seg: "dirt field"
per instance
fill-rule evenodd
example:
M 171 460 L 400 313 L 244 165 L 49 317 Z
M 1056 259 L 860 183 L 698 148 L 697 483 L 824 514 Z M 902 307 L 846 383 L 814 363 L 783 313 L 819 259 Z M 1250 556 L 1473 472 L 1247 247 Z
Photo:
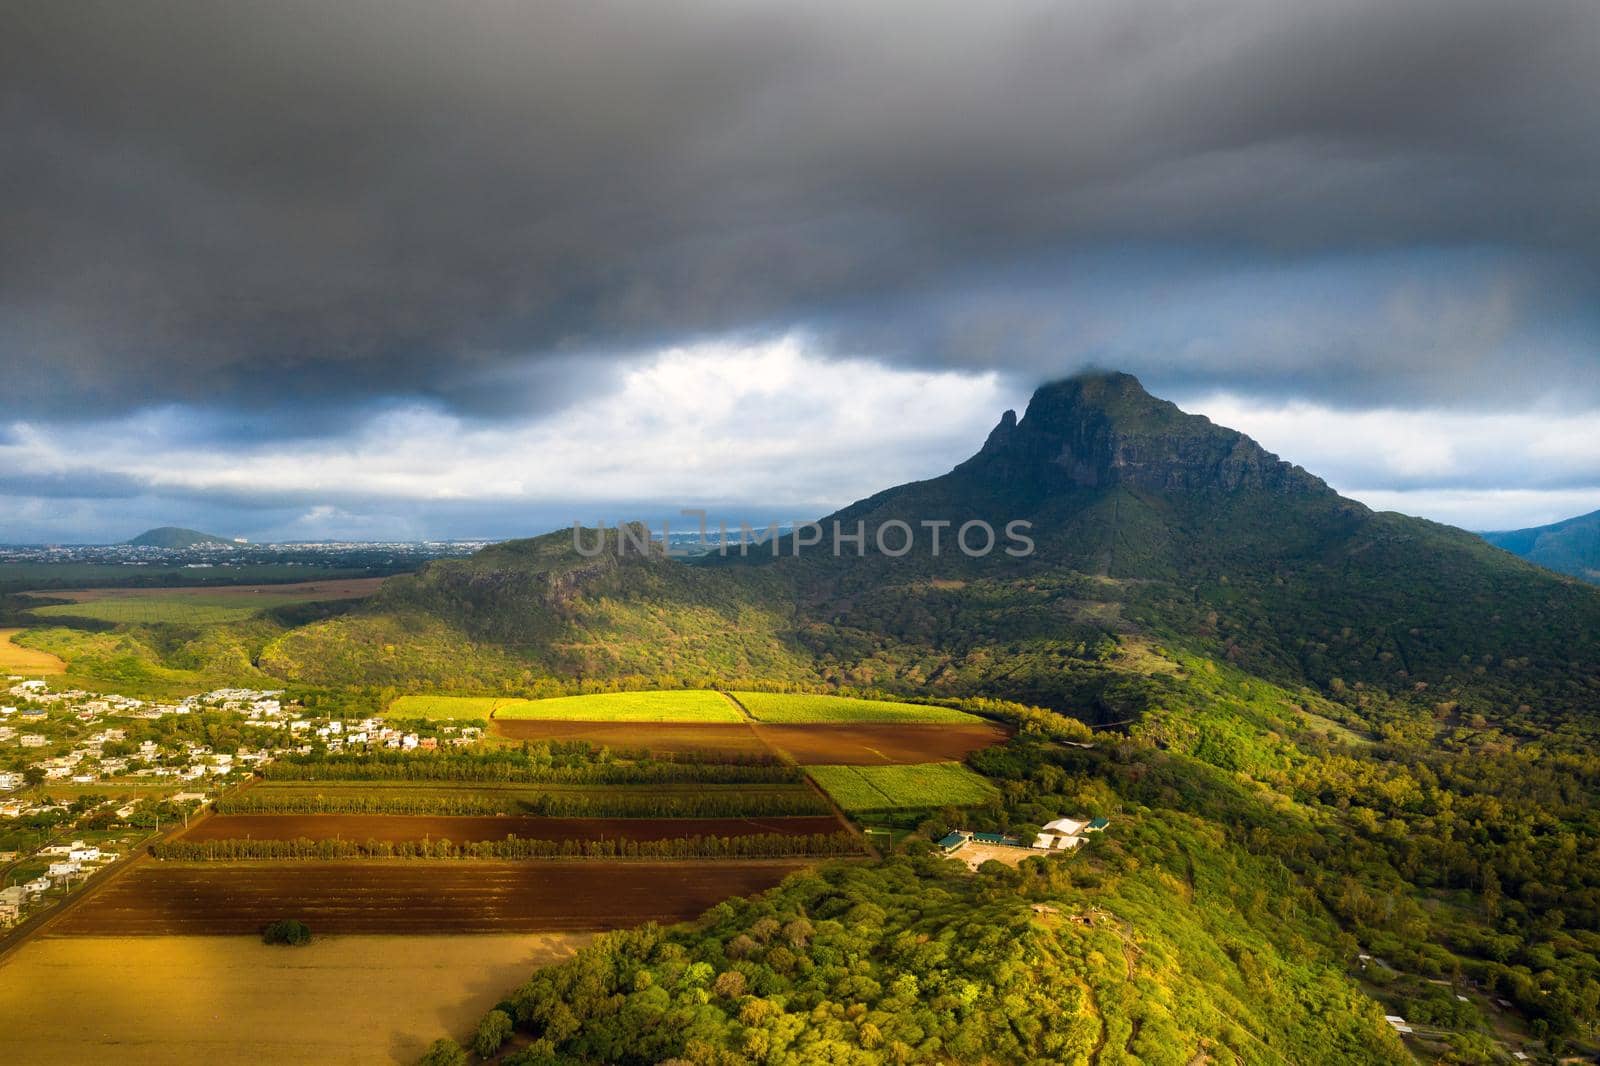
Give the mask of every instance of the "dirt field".
M 288 597 L 310 601 L 364 598 L 375 593 L 386 577 L 333 579 L 285 584 L 230 585 L 136 588 L 92 588 L 69 590 L 47 590 L 23 594 L 84 604 L 107 599 L 127 600 L 202 597 L 207 600 L 237 598 L 244 600 L 259 596 Z
M 1045 852 L 1033 849 L 969 842 L 952 855 L 964 863 L 974 872 L 986 861 L 994 860 L 1014 868 L 1020 865 L 1023 859 L 1045 855 Z
M 815 725 L 755 725 L 756 734 L 774 749 L 786 754 L 802 765 L 849 765 L 908 764 L 962 760 L 970 752 L 1002 743 L 1007 737 L 1006 730 L 987 722 L 973 725 L 906 725 L 902 724 L 845 726 Z
M 315 934 L 529 932 L 588 931 L 625 927 L 648 921 L 673 922 L 690 919 L 723 899 L 762 891 L 808 865 L 805 861 L 563 862 L 365 862 L 203 863 L 146 862 L 64 917 L 50 932 L 60 936 L 115 936 L 255 933 L 269 921 L 291 916 L 306 921 Z
M 524 839 L 557 840 L 626 839 L 648 841 L 695 836 L 736 836 L 770 832 L 797 835 L 838 832 L 845 827 L 832 816 L 733 818 L 567 818 L 527 816 L 462 817 L 457 816 L 228 814 L 210 817 L 184 833 L 180 839 L 191 841 L 239 839 L 295 840 L 299 838 L 395 841 L 447 839 L 459 843 L 500 840 L 511 834 Z
M 897 764 L 963 760 L 968 753 L 1003 742 L 1008 735 L 1002 727 L 988 723 L 924 725 L 892 724 L 881 725 L 647 724 L 496 720 L 491 724 L 495 733 L 514 740 L 583 740 L 620 748 L 647 748 L 660 751 L 731 751 L 756 753 L 769 750 L 780 751 L 801 764 Z
M 679 753 L 721 751 L 760 754 L 768 751 L 747 723 L 641 723 L 495 719 L 491 724 L 493 733 L 514 740 L 580 740 L 621 749 L 647 748 L 653 751 Z
M 584 934 L 408 937 L 388 936 L 318 938 L 311 946 L 293 949 L 266 947 L 253 937 L 45 938 L 31 942 L 0 966 L 0 1061 L 38 1066 L 109 1062 L 141 1066 L 199 1066 L 291 1062 L 301 1064 L 414 1063 L 428 1044 L 443 1034 L 465 1039 L 483 1013 L 537 968 L 568 957 L 590 938 Z
M 12 643 L 11 638 L 24 631 L 16 628 L 0 629 L 0 675 L 14 674 L 28 676 L 60 675 L 66 671 L 67 663 L 50 653 L 22 647 Z

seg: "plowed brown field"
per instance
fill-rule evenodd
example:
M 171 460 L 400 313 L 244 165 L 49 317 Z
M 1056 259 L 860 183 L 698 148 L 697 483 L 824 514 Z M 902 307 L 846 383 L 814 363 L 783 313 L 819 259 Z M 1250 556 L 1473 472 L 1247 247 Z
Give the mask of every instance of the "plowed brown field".
M 652 921 L 673 922 L 690 919 L 726 898 L 760 892 L 808 865 L 805 861 L 713 862 L 473 862 L 368 860 L 356 862 L 313 862 L 190 864 L 146 861 L 62 918 L 50 933 L 59 936 L 103 936 L 254 933 L 273 920 L 290 916 L 305 921 L 315 934 L 521 932 L 604 930 Z
M 921 725 L 894 724 L 852 725 L 676 724 L 573 722 L 494 719 L 491 726 L 496 734 L 515 740 L 582 740 L 619 748 L 645 748 L 665 752 L 724 751 L 750 753 L 777 751 L 803 765 L 839 765 L 905 764 L 963 760 L 968 753 L 1003 742 L 1008 734 L 1002 727 L 988 723 Z

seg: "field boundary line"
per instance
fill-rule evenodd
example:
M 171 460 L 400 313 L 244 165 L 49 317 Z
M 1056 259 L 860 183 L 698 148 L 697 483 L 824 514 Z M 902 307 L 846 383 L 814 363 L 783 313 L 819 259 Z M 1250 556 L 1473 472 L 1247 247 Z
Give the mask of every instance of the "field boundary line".
M 728 691 L 719 689 L 718 692 L 738 710 L 747 723 L 759 723 L 760 721 L 734 694 Z

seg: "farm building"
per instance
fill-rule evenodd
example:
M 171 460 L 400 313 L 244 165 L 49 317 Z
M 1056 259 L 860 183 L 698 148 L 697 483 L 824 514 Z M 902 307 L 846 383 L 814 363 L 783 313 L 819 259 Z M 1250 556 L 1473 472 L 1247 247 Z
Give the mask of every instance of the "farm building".
M 1103 831 L 1110 824 L 1107 818 L 1096 818 L 1085 820 L 1070 818 L 1060 818 L 1045 824 L 1031 846 L 1037 850 L 1056 851 L 1070 851 L 1083 843 L 1087 833 Z
M 957 850 L 971 839 L 971 834 L 958 831 L 951 831 L 935 843 L 939 848 L 948 854 Z

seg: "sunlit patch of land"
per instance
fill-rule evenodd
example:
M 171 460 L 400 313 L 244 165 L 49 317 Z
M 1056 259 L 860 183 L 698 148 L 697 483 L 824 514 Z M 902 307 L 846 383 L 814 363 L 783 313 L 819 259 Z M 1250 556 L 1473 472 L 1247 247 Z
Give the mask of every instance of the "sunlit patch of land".
M 287 1062 L 302 1064 L 415 1062 L 430 1042 L 443 1035 L 465 1038 L 482 1014 L 539 967 L 571 956 L 592 934 L 546 933 L 509 935 L 349 936 L 318 938 L 305 948 L 267 947 L 254 937 L 223 936 L 95 937 L 42 938 L 25 945 L 0 965 L 0 1018 L 5 1018 L 5 1060 L 44 1066 L 114 1061 L 126 1066 Z
M 20 628 L 0 629 L 0 674 L 31 676 L 59 675 L 66 671 L 67 665 L 63 660 L 48 652 L 23 647 L 13 642 L 13 638 L 23 632 Z
M 288 584 L 217 586 L 194 588 L 94 588 L 42 591 L 28 595 L 67 602 L 34 608 L 31 613 L 45 618 L 84 618 L 118 624 L 154 624 L 174 622 L 189 624 L 221 624 L 249 619 L 260 611 L 326 601 L 359 599 L 374 595 L 385 578 L 347 578 Z

